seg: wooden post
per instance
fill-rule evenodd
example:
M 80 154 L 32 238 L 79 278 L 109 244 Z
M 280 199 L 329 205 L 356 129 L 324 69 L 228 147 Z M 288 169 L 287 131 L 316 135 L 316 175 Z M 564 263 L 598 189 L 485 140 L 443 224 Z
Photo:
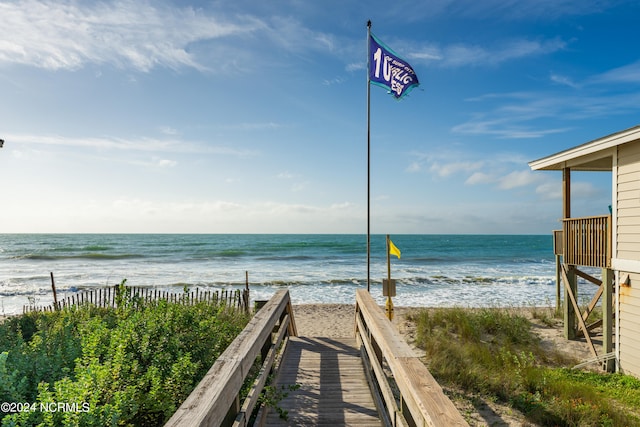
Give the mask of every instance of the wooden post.
M 566 284 L 564 295 L 564 335 L 566 339 L 575 339 L 576 335 L 576 316 L 570 302 L 569 289 L 577 296 L 577 278 L 575 272 L 575 266 L 566 265 L 567 269 L 566 277 L 568 281 Z M 571 173 L 570 168 L 565 167 L 562 171 L 562 179 L 563 219 L 567 219 L 571 217 Z M 569 249 L 564 245 L 563 263 L 567 261 L 566 256 Z M 563 238 L 566 242 L 567 236 L 567 229 L 563 225 Z
M 562 188 L 563 204 L 563 219 L 571 218 L 571 175 L 570 168 L 563 168 L 563 184 Z
M 55 285 L 54 277 L 53 272 L 50 272 L 51 282 L 51 283 L 53 294 L 54 309 L 57 311 L 58 309 L 57 295 Z
M 608 354 L 612 352 L 613 348 L 613 306 L 613 285 L 614 279 L 613 274 L 613 270 L 606 268 L 602 268 L 602 283 L 603 289 L 601 307 L 602 305 L 603 331 L 603 353 Z M 609 372 L 614 372 L 615 364 L 613 359 L 607 359 L 603 365 L 603 369 Z
M 389 290 L 392 286 L 391 277 L 390 251 L 391 248 L 390 245 L 390 238 L 388 234 L 386 236 L 386 245 L 387 267 L 387 285 Z M 394 317 L 394 309 L 391 295 L 392 294 L 388 293 L 385 306 L 385 310 L 388 320 L 392 321 Z
M 250 293 L 249 286 L 249 278 L 248 271 L 246 271 L 245 274 L 245 291 L 243 297 L 244 308 L 247 314 L 248 312 L 249 314 Z
M 566 278 L 568 282 L 565 287 L 564 298 L 564 335 L 566 339 L 575 339 L 577 334 L 576 321 L 576 314 L 571 303 L 571 296 L 567 288 L 569 288 L 575 297 L 577 297 L 577 276 L 575 272 L 575 266 L 568 265 L 566 270 L 567 270 Z

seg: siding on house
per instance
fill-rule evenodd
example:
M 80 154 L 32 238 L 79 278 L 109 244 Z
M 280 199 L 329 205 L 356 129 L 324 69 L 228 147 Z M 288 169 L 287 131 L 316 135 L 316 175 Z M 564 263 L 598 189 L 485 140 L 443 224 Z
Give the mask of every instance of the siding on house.
M 620 305 L 619 318 L 619 343 L 618 341 L 620 359 L 619 364 L 620 371 L 640 378 L 640 274 L 636 273 L 629 273 L 621 272 L 619 277 L 623 280 L 629 275 L 629 285 L 621 284 L 619 290 Z
M 616 233 L 617 249 L 616 258 L 640 261 L 640 143 L 623 144 L 618 147 L 617 192 L 617 228 Z
M 640 261 L 640 141 L 618 145 L 616 187 L 616 252 L 615 257 L 622 260 Z M 640 272 L 627 272 L 621 271 L 618 276 L 622 283 L 628 276 L 628 284 L 620 283 L 619 290 L 619 313 L 618 317 L 619 327 L 618 345 L 620 358 L 619 367 L 622 372 L 640 377 Z
M 528 163 L 533 170 L 553 170 L 560 171 L 565 169 L 585 171 L 612 171 L 612 204 L 613 208 L 612 253 L 612 267 L 616 272 L 617 281 L 616 328 L 616 344 L 620 371 L 640 377 L 640 126 L 636 126 Z

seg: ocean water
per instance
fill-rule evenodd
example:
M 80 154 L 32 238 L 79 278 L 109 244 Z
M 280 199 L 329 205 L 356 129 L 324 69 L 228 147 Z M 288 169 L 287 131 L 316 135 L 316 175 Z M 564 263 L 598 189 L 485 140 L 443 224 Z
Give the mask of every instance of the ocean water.
M 278 289 L 289 288 L 294 304 L 313 303 L 354 303 L 355 289 L 366 288 L 366 235 L 242 235 L 99 234 L 0 234 L 0 314 L 19 313 L 29 301 L 44 305 L 52 302 L 50 272 L 54 273 L 59 298 L 69 296 L 84 289 L 116 285 L 126 278 L 128 285 L 150 287 L 165 290 L 182 291 L 185 286 L 210 290 L 244 288 L 247 271 L 252 299 L 267 299 Z M 391 256 L 392 277 L 397 280 L 397 296 L 393 299 L 395 306 L 513 306 L 554 304 L 555 298 L 555 265 L 551 235 L 395 235 L 391 239 L 402 252 L 401 260 Z M 374 235 L 371 239 L 371 293 L 381 305 L 385 302 L 380 283 L 387 273 L 384 235 Z

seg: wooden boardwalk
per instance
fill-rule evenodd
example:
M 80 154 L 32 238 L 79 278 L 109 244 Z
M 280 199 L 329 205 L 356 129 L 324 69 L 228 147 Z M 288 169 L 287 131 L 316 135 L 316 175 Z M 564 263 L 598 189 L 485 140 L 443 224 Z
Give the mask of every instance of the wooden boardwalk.
M 367 290 L 359 289 L 356 293 L 355 338 L 298 337 L 289 292 L 281 289 L 256 313 L 245 328 L 216 361 L 205 376 L 169 420 L 164 427 L 247 426 L 252 425 L 252 415 L 257 411 L 256 425 L 284 426 L 373 426 L 390 425 L 469 426 L 465 420 L 420 360 L 415 355 L 386 317 Z M 276 403 L 272 398 L 268 403 L 288 412 L 288 420 L 280 419 L 278 411 L 258 407 L 277 357 L 282 357 L 275 379 L 277 390 L 283 386 L 288 395 Z M 245 398 L 244 386 L 259 361 L 262 368 Z M 371 393 L 370 386 L 376 390 L 377 408 Z M 298 385 L 299 389 L 293 391 L 286 389 L 291 385 Z M 389 379 L 389 374 L 393 375 L 393 384 Z M 366 378 L 373 378 L 370 384 Z
M 291 337 L 278 376 L 278 388 L 284 386 L 288 396 L 279 402 L 278 406 L 288 411 L 288 421 L 281 419 L 276 411 L 272 409 L 267 414 L 266 426 L 337 426 L 341 425 L 358 426 L 380 426 L 381 424 L 366 378 L 360 351 L 356 346 L 356 338 L 325 338 Z M 288 392 L 287 385 L 300 385 L 299 389 Z

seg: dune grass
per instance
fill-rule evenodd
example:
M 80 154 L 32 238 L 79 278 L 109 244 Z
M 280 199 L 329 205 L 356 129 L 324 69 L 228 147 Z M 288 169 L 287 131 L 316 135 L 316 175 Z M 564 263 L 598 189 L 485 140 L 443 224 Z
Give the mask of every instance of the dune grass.
M 445 389 L 452 389 L 468 396 L 480 396 L 484 399 L 505 403 L 521 412 L 529 422 L 537 425 L 578 426 L 640 426 L 640 380 L 625 375 L 590 372 L 567 369 L 576 363 L 557 352 L 551 352 L 543 348 L 528 319 L 507 309 L 491 308 L 481 309 L 441 308 L 421 310 L 411 316 L 417 327 L 417 344 L 426 351 L 426 364 L 434 376 Z

